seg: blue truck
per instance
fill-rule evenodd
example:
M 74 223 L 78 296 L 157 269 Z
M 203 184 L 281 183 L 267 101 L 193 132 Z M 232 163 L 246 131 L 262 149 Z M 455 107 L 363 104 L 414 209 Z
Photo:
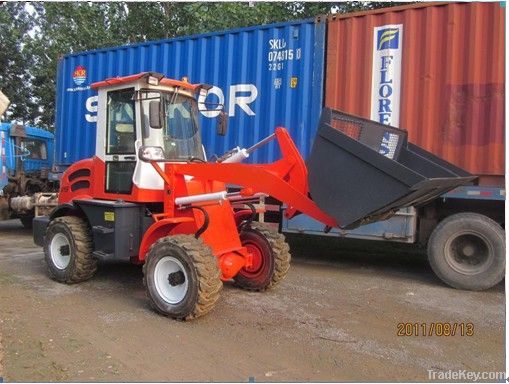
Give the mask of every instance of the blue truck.
M 7 122 L 2 122 L 0 126 L 0 220 L 19 218 L 24 227 L 28 228 L 32 227 L 32 220 L 36 213 L 37 205 L 47 199 L 44 193 L 55 190 L 57 183 L 49 180 L 48 176 L 51 168 L 54 149 L 54 135 L 49 131 L 36 127 Z M 8 101 L 2 93 L 1 100 L 0 115 L 7 109 Z

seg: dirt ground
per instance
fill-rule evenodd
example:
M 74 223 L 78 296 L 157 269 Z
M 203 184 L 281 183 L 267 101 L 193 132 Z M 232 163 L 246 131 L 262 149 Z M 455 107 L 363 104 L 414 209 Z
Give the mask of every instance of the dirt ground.
M 16 221 L 0 222 L 0 331 L 4 354 L 0 367 L 0 375 L 6 381 L 240 381 L 428 381 L 428 370 L 504 371 L 504 288 L 502 284 L 486 292 L 467 292 L 447 288 L 432 274 L 423 256 L 407 248 L 397 249 L 391 246 L 348 244 L 290 237 L 295 261 L 287 279 L 273 291 L 262 293 L 245 292 L 226 283 L 217 307 L 207 316 L 191 322 L 177 322 L 154 313 L 150 308 L 143 289 L 141 268 L 126 264 L 102 264 L 93 280 L 78 285 L 66 286 L 50 280 L 46 272 L 41 249 L 33 245 L 30 231 L 24 230 Z M 474 324 L 473 336 L 397 336 L 397 324 L 402 322 L 420 323 L 445 322 Z

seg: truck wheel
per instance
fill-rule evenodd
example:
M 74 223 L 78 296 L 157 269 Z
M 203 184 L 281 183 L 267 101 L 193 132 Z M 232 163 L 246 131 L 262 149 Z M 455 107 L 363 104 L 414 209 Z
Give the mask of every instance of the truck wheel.
M 253 254 L 253 265 L 249 268 L 242 268 L 234 278 L 237 285 L 244 289 L 253 290 L 264 290 L 273 287 L 286 277 L 290 266 L 291 255 L 284 236 L 271 226 L 265 223 L 253 222 L 247 227 L 243 228 L 240 234 L 241 243 L 245 247 Z
M 143 269 L 145 286 L 152 305 L 157 311 L 165 315 L 176 319 L 185 320 L 196 318 L 205 314 L 212 310 L 218 300 L 222 285 L 217 258 L 212 254 L 211 249 L 200 240 L 191 235 L 176 235 L 162 238 L 155 242 L 148 251 Z
M 92 256 L 93 246 L 92 235 L 87 222 L 80 218 L 73 216 L 64 216 L 55 219 L 50 222 L 45 234 L 44 246 L 45 260 L 52 278 L 60 282 L 71 284 L 81 282 L 90 279 L 95 273 L 97 269 L 97 260 Z
M 500 282 L 504 276 L 505 266 L 505 238 L 503 229 L 494 221 L 486 216 L 474 213 L 459 213 L 451 216 L 440 222 L 431 235 L 428 244 L 428 256 L 431 267 L 438 277 L 450 286 L 461 289 L 474 290 L 482 290 L 490 288 Z
M 20 220 L 22 224 L 25 229 L 32 229 L 33 224 L 32 223 L 34 218 L 35 217 L 31 215 L 29 216 L 24 216 L 20 217 Z

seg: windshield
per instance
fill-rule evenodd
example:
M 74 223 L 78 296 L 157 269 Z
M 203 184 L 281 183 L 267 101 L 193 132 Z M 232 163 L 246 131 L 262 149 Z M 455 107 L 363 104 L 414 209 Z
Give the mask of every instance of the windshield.
M 21 147 L 27 158 L 32 159 L 43 160 L 47 160 L 47 151 L 46 144 L 43 140 L 28 138 L 21 138 Z
M 147 98 L 143 102 L 143 107 L 145 118 L 145 124 L 149 124 L 148 114 L 150 101 L 159 99 L 163 105 L 164 116 L 162 129 L 150 129 L 148 137 L 145 138 L 145 145 L 153 145 L 162 146 L 167 160 L 180 161 L 186 161 L 194 159 L 205 160 L 201 142 L 200 133 L 198 127 L 197 115 L 198 111 L 195 99 L 175 93 L 169 93 L 147 92 Z

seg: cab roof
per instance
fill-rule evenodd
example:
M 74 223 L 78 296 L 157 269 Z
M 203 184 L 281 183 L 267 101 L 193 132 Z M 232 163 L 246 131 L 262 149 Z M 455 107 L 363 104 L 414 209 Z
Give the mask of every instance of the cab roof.
M 125 84 L 137 81 L 142 78 L 148 78 L 152 76 L 159 79 L 159 85 L 163 85 L 175 87 L 179 87 L 193 91 L 197 91 L 200 87 L 200 84 L 192 84 L 186 81 L 177 80 L 168 78 L 165 78 L 163 74 L 152 72 L 142 72 L 137 74 L 120 77 L 116 77 L 110 78 L 91 84 L 91 88 L 94 89 L 110 86 Z

